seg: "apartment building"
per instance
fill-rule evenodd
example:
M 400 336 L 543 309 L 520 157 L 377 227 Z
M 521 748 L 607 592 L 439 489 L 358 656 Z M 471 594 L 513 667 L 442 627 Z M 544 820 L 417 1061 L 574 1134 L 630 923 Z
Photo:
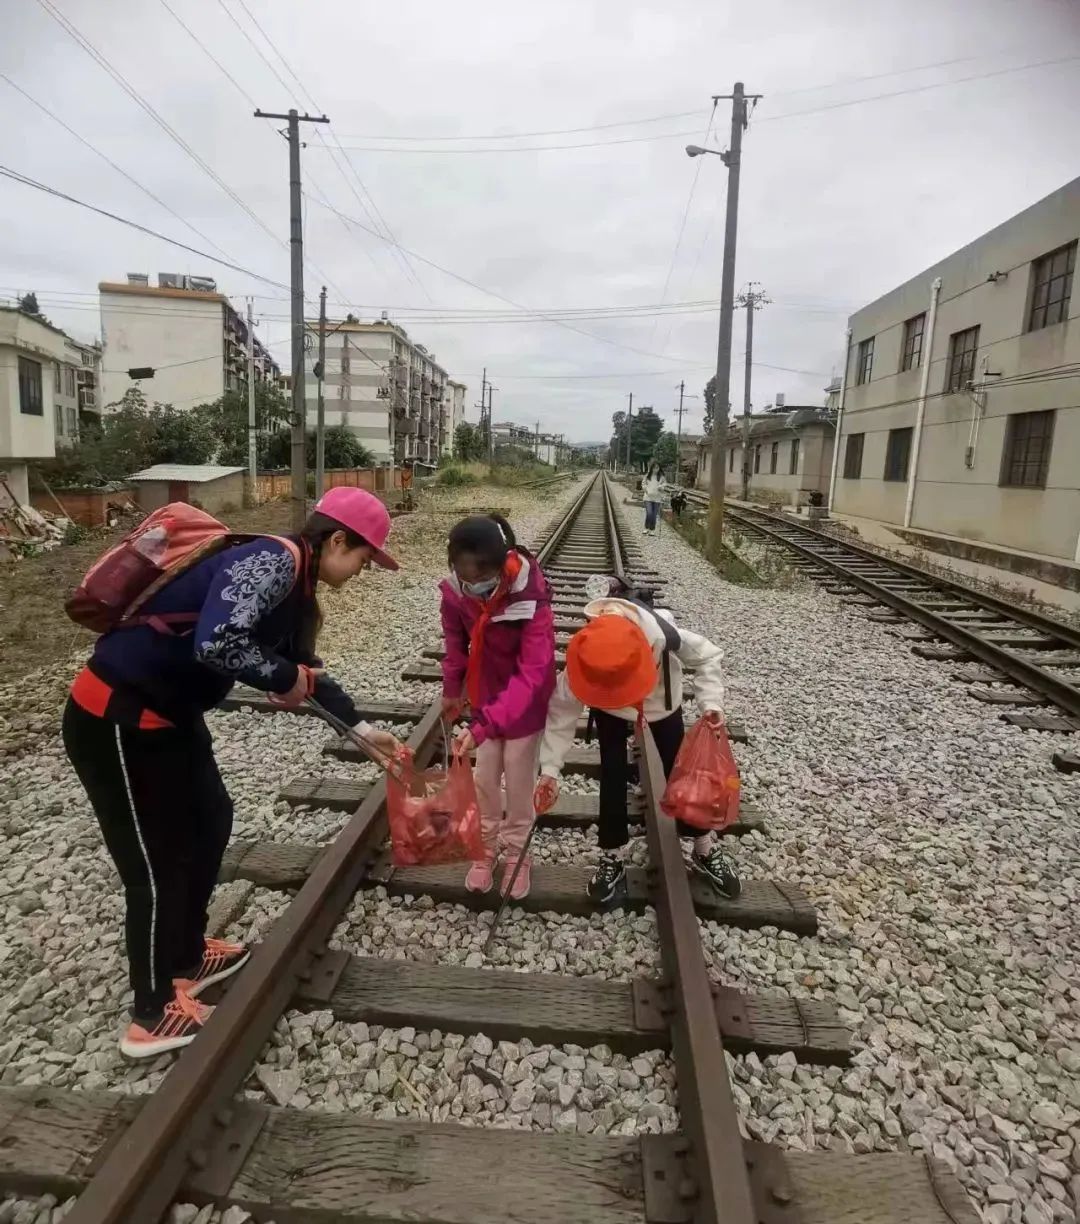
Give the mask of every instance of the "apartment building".
M 57 447 L 70 446 L 78 442 L 83 423 L 100 418 L 101 407 L 99 396 L 101 349 L 99 345 L 84 344 L 65 335 L 64 342 L 64 360 L 56 364 L 53 370 L 55 429 Z
M 385 312 L 380 320 L 365 324 L 351 316 L 341 322 L 327 321 L 323 381 L 325 426 L 346 426 L 375 456 L 378 463 L 414 464 L 435 465 L 444 449 L 453 403 L 446 372 L 424 346 L 411 340 L 405 330 L 389 320 Z M 318 321 L 307 322 L 312 341 L 305 355 L 307 421 L 313 429 L 317 418 L 318 381 L 315 370 L 318 354 Z
M 465 403 L 467 388 L 464 384 L 448 378 L 446 392 L 448 404 L 446 426 L 444 430 L 442 441 L 442 454 L 453 455 L 457 427 L 465 421 Z
M 139 383 L 150 399 L 184 408 L 215 400 L 229 390 L 247 390 L 247 322 L 210 278 L 160 273 L 157 286 L 151 286 L 147 274 L 128 274 L 127 283 L 101 282 L 99 292 L 103 349 L 100 401 L 106 406 L 118 402 L 128 388 Z M 280 368 L 264 346 L 255 339 L 255 378 L 281 382 Z M 153 369 L 153 378 L 133 380 L 128 372 L 134 369 Z
M 29 461 L 54 457 L 56 448 L 56 374 L 65 367 L 67 337 L 64 332 L 41 318 L 12 307 L 0 307 L 0 476 L 7 484 L 15 499 L 22 504 L 29 504 Z
M 832 497 L 834 511 L 893 524 L 928 547 L 991 560 L 993 554 L 1031 554 L 1067 562 L 1080 562 L 1080 304 L 1073 290 L 1080 224 L 1080 177 L 855 313 L 851 318 Z

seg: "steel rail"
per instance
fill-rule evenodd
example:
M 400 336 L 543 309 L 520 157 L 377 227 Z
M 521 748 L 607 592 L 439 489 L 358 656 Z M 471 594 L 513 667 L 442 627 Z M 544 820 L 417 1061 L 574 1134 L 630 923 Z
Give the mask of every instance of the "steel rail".
M 186 1048 L 163 1083 L 141 1108 L 136 1118 L 110 1147 L 67 1219 L 68 1224 L 149 1224 L 162 1218 L 189 1172 L 206 1166 L 232 1120 L 231 1103 L 301 982 L 310 978 L 336 925 L 354 897 L 386 832 L 384 779 L 377 782 L 335 841 L 328 847 L 295 898 L 260 943 L 195 1042 Z M 420 766 L 429 763 L 439 739 L 442 700 L 433 701 L 407 742 Z M 594 479 L 574 502 L 537 555 L 546 557 L 562 542 L 596 483 Z
M 673 1190 L 693 1224 L 757 1224 L 759 1217 L 744 1154 L 736 1107 L 715 1012 L 713 994 L 681 844 L 673 821 L 660 814 L 659 803 L 667 783 L 652 733 L 641 726 L 635 732 L 641 777 L 646 794 L 645 823 L 650 856 L 649 877 L 653 892 L 670 1015 L 672 1050 L 676 1067 L 681 1130 L 686 1149 L 682 1154 L 686 1175 Z M 610 483 L 605 475 L 603 484 L 607 519 L 618 577 L 623 578 L 624 547 L 618 525 Z
M 905 576 L 921 580 L 962 597 L 976 605 L 1012 619 L 1019 623 L 1060 640 L 1069 647 L 1080 648 L 1080 629 L 993 595 L 986 593 L 930 571 L 800 523 L 790 523 L 782 517 L 760 510 L 728 507 L 727 513 L 753 526 L 757 525 L 754 516 L 799 532 L 822 542 L 895 570 Z
M 843 564 L 787 537 L 759 521 L 744 519 L 747 525 L 835 574 L 864 593 L 885 604 L 1020 684 L 1043 696 L 1072 715 L 1080 717 L 1080 688 L 1060 679 L 1008 648 L 986 641 L 976 633 L 873 580 L 852 571 Z M 915 571 L 930 582 L 945 587 L 954 585 L 921 571 Z M 892 561 L 870 554 L 888 568 Z M 958 587 L 964 598 L 971 598 L 968 588 Z M 738 521 L 738 512 L 730 516 Z

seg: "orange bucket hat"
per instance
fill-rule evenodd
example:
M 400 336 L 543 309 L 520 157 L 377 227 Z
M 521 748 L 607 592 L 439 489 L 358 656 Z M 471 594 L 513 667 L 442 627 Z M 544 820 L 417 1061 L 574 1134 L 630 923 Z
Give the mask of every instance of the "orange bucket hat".
M 566 651 L 566 672 L 569 686 L 574 695 L 587 706 L 608 710 L 640 706 L 657 683 L 657 666 L 647 638 L 640 628 L 624 617 L 605 614 L 592 620 L 572 637 Z

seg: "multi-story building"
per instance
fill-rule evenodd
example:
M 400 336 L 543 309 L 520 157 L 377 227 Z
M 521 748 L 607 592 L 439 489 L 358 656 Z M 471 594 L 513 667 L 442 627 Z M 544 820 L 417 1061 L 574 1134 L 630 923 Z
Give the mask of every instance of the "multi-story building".
M 1080 225 L 1080 177 L 855 313 L 851 320 L 832 499 L 835 512 L 892 523 L 925 546 L 1007 564 L 1018 569 L 1020 552 L 1070 562 L 1080 561 L 1080 304 L 1072 290 Z
M 382 320 L 363 324 L 351 316 L 343 322 L 327 322 L 323 381 L 325 427 L 346 426 L 375 456 L 377 463 L 415 464 L 435 465 L 445 448 L 444 437 L 448 431 L 451 441 L 450 410 L 453 400 L 446 373 L 424 346 L 411 340 L 403 328 L 391 322 L 384 312 Z M 318 388 L 315 367 L 318 356 L 318 322 L 306 323 L 312 338 L 305 355 L 307 420 L 310 428 L 316 424 Z
M 457 427 L 465 421 L 465 401 L 467 390 L 466 385 L 449 378 L 446 383 L 448 404 L 446 425 L 442 441 L 442 454 L 453 454 L 455 438 Z
M 63 362 L 57 364 L 53 372 L 54 388 L 55 431 L 58 446 L 70 446 L 79 441 L 82 424 L 100 418 L 101 406 L 98 397 L 98 386 L 100 378 L 101 350 L 99 345 L 85 344 L 65 336 L 64 342 L 65 354 Z
M 134 369 L 154 369 L 152 381 L 144 385 L 148 398 L 182 408 L 216 400 L 229 390 L 247 391 L 247 322 L 217 290 L 213 279 L 160 273 L 157 286 L 151 286 L 146 274 L 128 274 L 127 283 L 102 282 L 99 287 L 103 351 L 100 402 L 107 406 L 118 402 L 128 388 L 136 384 L 128 372 Z M 280 382 L 281 374 L 277 364 L 256 338 L 254 345 L 256 377 Z
M 64 332 L 39 317 L 11 307 L 0 307 L 0 474 L 16 501 L 26 505 L 29 501 L 29 461 L 54 457 L 56 445 L 56 374 L 65 367 L 67 337 Z

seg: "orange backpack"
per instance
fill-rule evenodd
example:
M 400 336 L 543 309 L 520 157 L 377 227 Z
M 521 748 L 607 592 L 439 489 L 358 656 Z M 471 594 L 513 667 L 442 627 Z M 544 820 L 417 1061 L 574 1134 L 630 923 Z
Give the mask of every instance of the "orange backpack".
M 212 516 L 188 504 L 177 501 L 154 511 L 118 544 L 104 553 L 87 572 L 76 590 L 65 603 L 65 610 L 72 621 L 97 633 L 147 623 L 162 632 L 170 632 L 173 624 L 195 624 L 199 611 L 168 613 L 152 616 L 137 616 L 139 608 L 173 579 L 213 553 L 259 537 L 255 535 L 234 533 Z M 277 536 L 269 536 L 290 549 L 299 575 L 303 561 L 300 547 L 293 540 Z

